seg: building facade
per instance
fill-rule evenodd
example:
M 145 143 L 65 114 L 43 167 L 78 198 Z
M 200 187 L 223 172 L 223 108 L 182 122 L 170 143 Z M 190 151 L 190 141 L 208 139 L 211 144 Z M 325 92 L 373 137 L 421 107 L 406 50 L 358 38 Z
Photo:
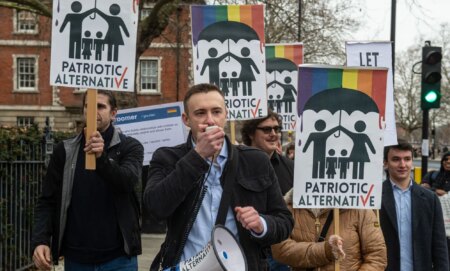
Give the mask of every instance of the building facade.
M 85 89 L 50 86 L 51 38 L 51 18 L 36 15 L 32 13 L 5 8 L 0 8 L 0 16 L 2 23 L 0 30 L 0 126 L 25 126 L 36 124 L 40 127 L 45 126 L 45 119 L 49 117 L 51 129 L 62 131 L 73 131 L 83 126 L 82 106 L 82 99 Z M 169 24 L 160 37 L 156 38 L 145 52 L 139 56 L 136 72 L 136 81 L 134 94 L 118 92 L 120 108 L 153 105 L 167 103 L 182 100 L 186 91 L 192 80 L 191 48 L 189 6 L 182 6 L 170 17 Z M 145 4 L 140 14 L 141 22 L 149 15 L 152 9 L 152 4 Z

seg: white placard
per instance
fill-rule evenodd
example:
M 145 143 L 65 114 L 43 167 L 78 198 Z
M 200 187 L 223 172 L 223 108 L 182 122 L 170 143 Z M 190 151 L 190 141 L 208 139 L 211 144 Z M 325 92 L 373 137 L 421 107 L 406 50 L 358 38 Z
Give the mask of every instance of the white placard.
M 389 69 L 388 74 L 386 94 L 386 107 L 385 111 L 386 121 L 386 128 L 384 132 L 384 146 L 397 145 L 397 138 L 393 92 L 394 90 L 393 85 L 392 62 L 392 46 L 390 41 L 381 41 L 379 42 L 346 42 L 346 47 L 347 65 L 350 66 L 373 67 L 384 67 Z
M 124 134 L 135 138 L 143 144 L 144 148 L 144 166 L 149 164 L 150 161 L 155 150 L 160 147 L 167 146 L 173 146 L 186 142 L 187 131 L 182 121 L 181 116 L 183 110 L 183 106 L 182 102 L 178 102 L 161 105 L 143 107 L 121 110 L 118 113 L 114 125 L 119 128 Z
M 138 19 L 138 1 L 113 1 L 109 0 L 101 1 L 82 0 L 70 1 L 54 0 L 53 5 L 50 84 L 60 86 L 129 91 L 133 91 L 134 87 L 136 43 L 136 38 Z
M 204 83 L 216 84 L 224 94 L 228 120 L 241 120 L 261 118 L 267 115 L 267 96 L 266 85 L 264 35 L 260 36 L 256 25 L 264 26 L 264 5 L 255 5 L 203 6 L 191 6 L 192 22 L 192 43 L 194 80 L 195 84 Z M 224 8 L 228 10 L 226 18 L 217 21 L 215 14 Z M 237 17 L 246 22 L 236 21 Z M 253 26 L 248 25 L 251 21 Z M 244 12 L 246 10 L 252 12 Z
M 354 209 L 379 209 L 381 205 L 383 153 L 384 111 L 387 74 L 388 70 L 384 68 L 373 68 L 315 65 L 299 65 L 299 97 L 297 105 L 298 115 L 296 130 L 296 137 L 293 208 L 331 208 Z
M 443 211 L 443 215 L 446 233 L 446 237 L 450 237 L 450 196 L 449 194 L 445 194 L 445 195 L 439 197 Z

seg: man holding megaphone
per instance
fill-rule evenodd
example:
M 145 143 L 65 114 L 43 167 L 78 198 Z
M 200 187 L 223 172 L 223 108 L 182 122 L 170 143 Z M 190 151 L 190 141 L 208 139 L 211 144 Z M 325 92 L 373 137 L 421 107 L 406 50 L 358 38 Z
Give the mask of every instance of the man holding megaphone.
M 147 185 L 144 194 L 144 203 L 152 215 L 161 219 L 166 219 L 168 228 L 165 241 L 152 264 L 151 270 L 167 269 L 194 256 L 206 246 L 211 238 L 211 232 L 216 224 L 224 225 L 238 241 L 246 258 L 249 270 L 267 270 L 267 263 L 265 259 L 267 247 L 288 238 L 293 226 L 293 219 L 283 199 L 277 178 L 267 155 L 260 150 L 243 146 L 236 146 L 231 143 L 223 131 L 226 121 L 227 111 L 223 94 L 217 86 L 209 84 L 201 84 L 192 86 L 185 95 L 183 121 L 191 130 L 186 143 L 175 147 L 162 147 L 154 153 L 150 165 Z

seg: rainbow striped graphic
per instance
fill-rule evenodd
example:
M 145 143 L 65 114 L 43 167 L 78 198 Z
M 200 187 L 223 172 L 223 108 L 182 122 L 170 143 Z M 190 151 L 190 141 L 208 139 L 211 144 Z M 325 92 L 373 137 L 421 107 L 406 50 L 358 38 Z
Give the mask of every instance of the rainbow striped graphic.
M 299 66 L 299 84 L 298 109 L 299 115 L 303 112 L 303 108 L 310 97 L 324 90 L 336 88 L 346 88 L 360 91 L 371 97 L 377 105 L 379 110 L 380 119 L 385 119 L 385 103 L 386 97 L 387 69 L 381 68 L 344 67 L 340 66 L 328 66 L 306 65 Z
M 194 5 L 191 6 L 192 26 L 192 34 L 193 44 L 196 45 L 201 31 L 208 26 L 214 23 L 224 21 L 231 21 L 243 23 L 254 29 L 258 36 L 260 41 L 264 44 L 264 20 L 262 19 L 264 16 L 264 5 L 225 5 L 221 6 L 207 5 L 198 6 Z
M 265 53 L 266 53 L 266 59 L 275 58 L 284 58 L 290 60 L 298 66 L 299 65 L 303 63 L 303 45 L 299 43 L 300 44 L 267 44 Z
M 168 114 L 173 113 L 177 113 L 178 112 L 178 108 L 174 107 L 176 108 L 169 108 L 167 109 L 167 113 L 170 113 Z

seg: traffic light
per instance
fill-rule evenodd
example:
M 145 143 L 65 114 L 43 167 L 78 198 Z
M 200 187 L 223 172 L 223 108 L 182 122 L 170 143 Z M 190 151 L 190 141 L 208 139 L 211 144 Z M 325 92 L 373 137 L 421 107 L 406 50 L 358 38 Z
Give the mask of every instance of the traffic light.
M 440 91 L 441 71 L 441 67 L 442 51 L 441 47 L 436 47 L 426 46 L 422 48 L 422 69 L 421 92 L 421 106 L 422 110 L 427 110 L 433 108 L 439 108 L 441 95 Z

